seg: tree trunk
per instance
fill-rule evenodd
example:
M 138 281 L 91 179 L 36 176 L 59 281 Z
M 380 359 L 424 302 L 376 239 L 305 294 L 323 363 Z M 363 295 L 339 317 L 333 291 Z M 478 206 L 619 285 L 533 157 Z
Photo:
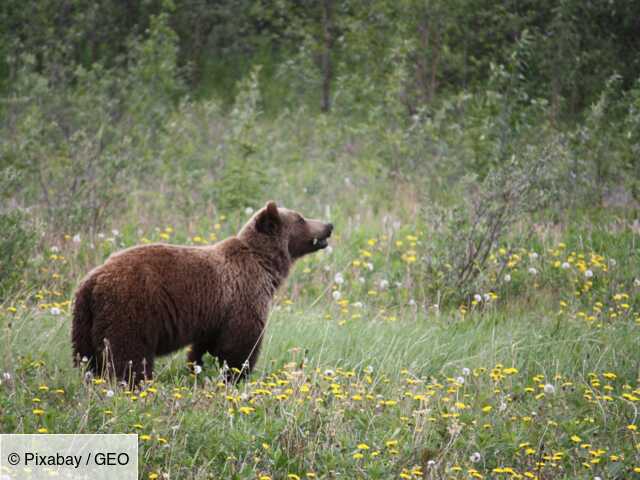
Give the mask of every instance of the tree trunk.
M 323 12 L 322 18 L 323 34 L 322 71 L 322 89 L 321 110 L 324 112 L 329 112 L 331 107 L 330 100 L 330 91 L 332 75 L 331 53 L 332 43 L 332 28 L 333 30 L 332 20 L 333 0 L 323 0 L 322 4 Z

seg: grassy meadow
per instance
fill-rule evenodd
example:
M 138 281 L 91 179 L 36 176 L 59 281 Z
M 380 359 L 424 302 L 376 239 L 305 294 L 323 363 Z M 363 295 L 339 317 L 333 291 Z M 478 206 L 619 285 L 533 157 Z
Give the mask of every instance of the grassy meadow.
M 421 292 L 418 253 L 430 242 L 429 225 L 402 222 L 385 234 L 368 235 L 384 226 L 372 216 L 362 224 L 346 219 L 338 223 L 332 249 L 301 260 L 274 305 L 258 366 L 248 381 L 236 386 L 225 384 L 218 365 L 208 356 L 202 373 L 190 374 L 183 351 L 159 360 L 154 381 L 136 392 L 73 368 L 69 341 L 71 294 L 76 280 L 89 267 L 123 246 L 156 241 L 204 244 L 232 233 L 237 219 L 221 216 L 208 221 L 208 230 L 166 225 L 139 235 L 127 227 L 89 238 L 69 234 L 48 238 L 29 274 L 42 282 L 1 304 L 0 431 L 26 433 L 138 433 L 141 447 L 141 478 L 257 478 L 261 479 L 334 478 L 629 478 L 640 477 L 640 370 L 640 313 L 637 309 L 637 234 L 618 217 L 609 225 L 588 223 L 540 234 L 525 244 L 495 246 L 484 272 L 494 285 L 449 308 L 413 295 Z

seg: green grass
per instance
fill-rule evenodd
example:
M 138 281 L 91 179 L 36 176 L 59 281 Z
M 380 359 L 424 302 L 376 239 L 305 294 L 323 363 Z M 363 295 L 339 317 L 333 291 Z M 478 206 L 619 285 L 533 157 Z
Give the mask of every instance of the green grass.
M 317 478 L 532 478 L 545 479 L 640 478 L 640 294 L 636 234 L 617 217 L 601 213 L 574 219 L 566 224 L 541 228 L 532 238 L 514 235 L 495 247 L 475 289 L 488 299 L 463 298 L 438 305 L 439 271 L 425 271 L 418 258 L 435 250 L 431 226 L 407 221 L 390 233 L 368 209 L 356 221 L 342 210 L 335 213 L 339 227 L 332 252 L 316 253 L 299 262 L 275 301 L 257 367 L 247 383 L 227 386 L 213 358 L 205 357 L 205 370 L 196 376 L 187 369 L 185 350 L 158 360 L 153 383 L 134 393 L 102 379 L 85 379 L 84 371 L 72 367 L 69 333 L 72 292 L 83 274 L 116 250 L 134 244 L 155 241 L 201 244 L 231 235 L 243 216 L 209 218 L 196 224 L 139 228 L 130 222 L 119 225 L 120 232 L 99 236 L 47 235 L 30 260 L 18 290 L 0 303 L 0 431 L 22 433 L 139 433 L 141 479 L 268 478 L 274 479 Z
M 141 434 L 141 468 L 145 478 L 166 472 L 173 478 L 283 478 L 314 474 L 319 478 L 349 477 L 388 478 L 468 478 L 474 474 L 492 478 L 510 478 L 493 469 L 511 468 L 521 476 L 527 472 L 540 478 L 632 478 L 632 468 L 638 467 L 640 432 L 627 429 L 637 424 L 639 327 L 634 321 L 613 322 L 597 329 L 567 316 L 558 317 L 544 307 L 468 314 L 424 315 L 409 307 L 395 312 L 396 321 L 385 320 L 376 310 L 365 307 L 360 318 L 341 321 L 336 305 L 310 306 L 298 301 L 290 305 L 281 304 L 271 317 L 260 362 L 250 381 L 235 388 L 221 383 L 218 370 L 210 359 L 197 379 L 187 371 L 184 351 L 160 360 L 154 385 L 143 394 L 127 392 L 117 385 L 83 381 L 83 373 L 70 367 L 69 316 L 20 308 L 15 314 L 4 314 L 0 341 L 4 351 L 0 370 L 11 372 L 12 379 L 0 385 L 0 431 L 30 433 L 44 427 L 50 433 L 95 432 L 135 432 Z M 478 451 L 480 461 L 470 459 Z

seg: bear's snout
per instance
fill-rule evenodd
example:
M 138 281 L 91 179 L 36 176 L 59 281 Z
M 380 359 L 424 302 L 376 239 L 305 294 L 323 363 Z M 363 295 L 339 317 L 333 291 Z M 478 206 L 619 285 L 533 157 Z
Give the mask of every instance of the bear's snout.
M 328 245 L 328 239 L 331 235 L 333 230 L 333 224 L 329 223 L 323 223 L 322 227 L 318 233 L 314 236 L 312 242 L 315 249 L 325 249 Z

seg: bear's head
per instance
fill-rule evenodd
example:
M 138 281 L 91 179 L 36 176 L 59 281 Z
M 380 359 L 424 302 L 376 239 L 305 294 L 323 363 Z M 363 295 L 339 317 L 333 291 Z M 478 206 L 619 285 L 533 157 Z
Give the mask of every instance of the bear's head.
M 270 201 L 262 209 L 255 213 L 238 235 L 251 246 L 260 250 L 271 249 L 284 249 L 292 260 L 299 258 L 307 254 L 326 248 L 334 225 L 317 220 L 307 219 L 297 212 L 284 208 L 278 208 L 275 202 Z

